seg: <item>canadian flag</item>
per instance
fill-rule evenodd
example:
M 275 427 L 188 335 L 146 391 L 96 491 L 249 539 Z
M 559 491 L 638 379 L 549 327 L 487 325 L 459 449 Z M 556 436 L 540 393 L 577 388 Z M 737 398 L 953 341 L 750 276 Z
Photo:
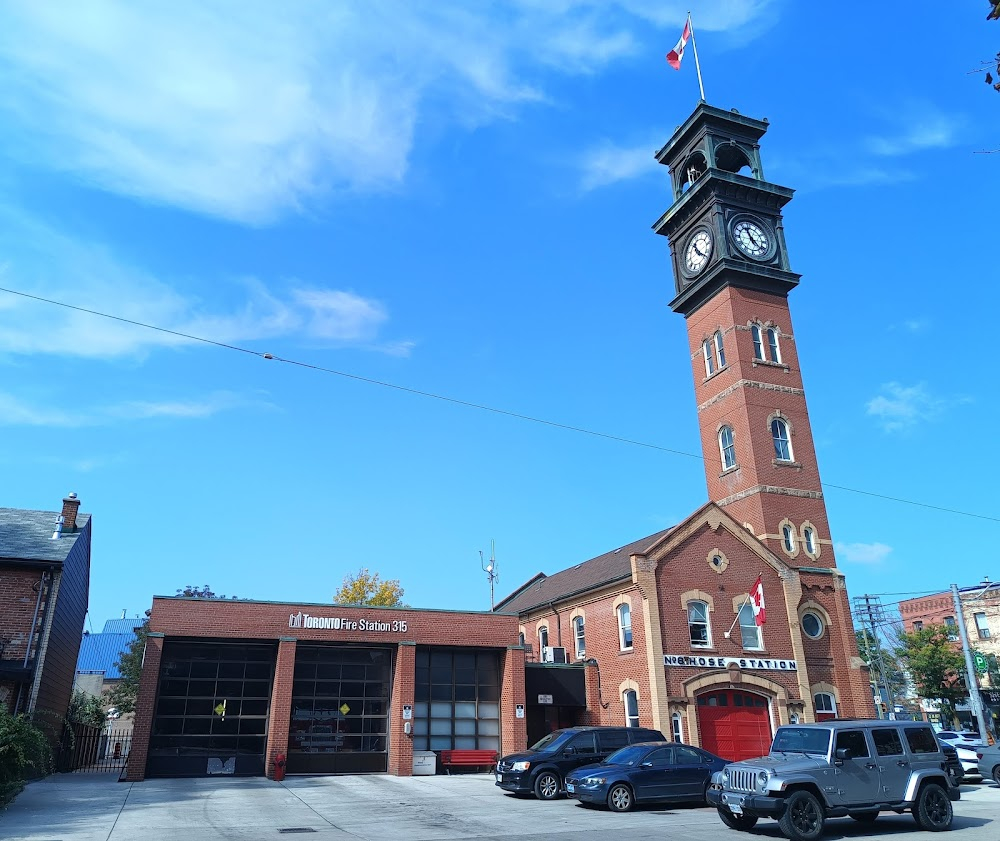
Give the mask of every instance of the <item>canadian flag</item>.
M 690 39 L 691 35 L 691 23 L 689 17 L 686 22 L 680 38 L 674 48 L 666 54 L 666 60 L 675 70 L 679 70 L 686 45 Z
M 762 577 L 758 576 L 749 596 L 756 625 L 759 627 L 764 625 L 766 621 L 766 614 L 764 594 L 762 582 Z

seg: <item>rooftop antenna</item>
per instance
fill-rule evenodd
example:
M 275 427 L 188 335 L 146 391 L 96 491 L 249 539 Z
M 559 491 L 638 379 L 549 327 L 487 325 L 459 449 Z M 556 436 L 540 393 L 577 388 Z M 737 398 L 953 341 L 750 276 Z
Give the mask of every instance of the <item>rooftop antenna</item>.
M 491 612 L 495 606 L 494 595 L 494 586 L 498 578 L 497 566 L 495 558 L 495 541 L 491 540 L 491 556 L 488 562 L 485 559 L 482 551 L 479 552 L 481 560 L 482 569 L 486 572 L 490 585 L 490 594 Z

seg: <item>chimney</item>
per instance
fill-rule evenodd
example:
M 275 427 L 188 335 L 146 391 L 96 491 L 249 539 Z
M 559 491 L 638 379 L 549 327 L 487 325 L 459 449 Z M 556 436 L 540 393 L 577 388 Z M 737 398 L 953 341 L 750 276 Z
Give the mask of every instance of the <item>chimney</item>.
M 63 529 L 69 531 L 75 531 L 76 527 L 76 519 L 80 504 L 80 502 L 75 492 L 71 492 L 63 500 L 62 514 L 63 522 Z

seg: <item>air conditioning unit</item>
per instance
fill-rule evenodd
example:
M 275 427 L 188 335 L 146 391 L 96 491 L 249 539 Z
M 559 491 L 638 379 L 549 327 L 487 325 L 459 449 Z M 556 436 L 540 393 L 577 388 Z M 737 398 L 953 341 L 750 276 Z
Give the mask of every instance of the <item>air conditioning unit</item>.
M 564 664 L 567 662 L 565 647 L 557 647 L 545 646 L 542 650 L 542 662 Z

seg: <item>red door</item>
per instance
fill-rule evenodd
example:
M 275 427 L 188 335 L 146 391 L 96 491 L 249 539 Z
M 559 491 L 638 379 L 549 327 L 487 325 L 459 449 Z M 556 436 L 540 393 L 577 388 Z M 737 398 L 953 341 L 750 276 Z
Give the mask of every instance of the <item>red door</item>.
M 768 753 L 772 738 L 768 702 L 765 697 L 740 690 L 718 690 L 698 696 L 698 719 L 701 738 L 701 747 L 727 760 L 735 761 L 760 757 Z

